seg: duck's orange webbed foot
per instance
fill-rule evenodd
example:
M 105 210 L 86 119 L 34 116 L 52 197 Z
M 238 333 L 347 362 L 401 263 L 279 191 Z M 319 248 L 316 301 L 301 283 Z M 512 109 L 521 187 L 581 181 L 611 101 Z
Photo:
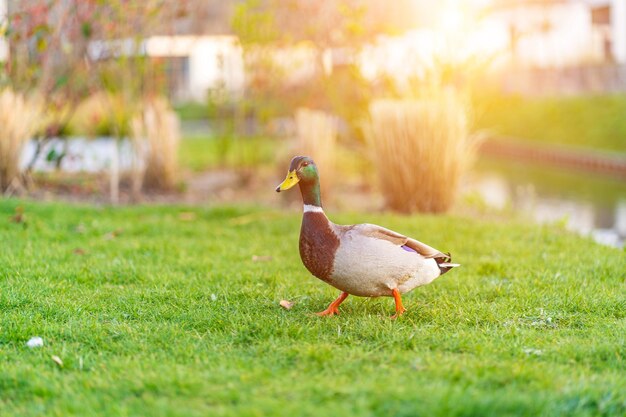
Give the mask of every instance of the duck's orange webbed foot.
M 328 316 L 339 315 L 339 311 L 337 307 L 333 307 L 329 306 L 328 308 L 322 311 L 314 313 L 318 316 Z
M 329 305 L 328 308 L 323 311 L 316 313 L 315 314 L 319 316 L 332 316 L 336 314 L 338 315 L 339 313 L 338 306 L 350 295 L 346 292 L 342 292 L 340 296 Z
M 402 303 L 400 292 L 396 289 L 392 289 L 392 294 L 395 300 L 395 305 L 396 313 L 392 316 L 391 317 L 392 321 L 396 319 L 406 311 Z

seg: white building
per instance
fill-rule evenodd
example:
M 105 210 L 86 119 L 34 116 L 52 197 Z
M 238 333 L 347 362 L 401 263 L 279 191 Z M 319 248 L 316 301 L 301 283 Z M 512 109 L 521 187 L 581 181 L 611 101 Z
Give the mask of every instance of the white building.
M 490 61 L 492 69 L 506 72 L 545 69 L 555 70 L 585 67 L 604 67 L 609 74 L 611 64 L 626 65 L 626 0 L 491 0 L 473 8 L 459 2 L 442 3 L 438 16 L 435 8 L 432 13 L 434 23 L 399 36 L 382 37 L 374 44 L 366 47 L 360 57 L 360 63 L 365 75 L 373 79 L 377 74 L 386 73 L 401 79 L 424 75 L 439 62 L 456 63 L 461 67 L 475 60 L 484 59 Z M 599 78 L 607 78 L 602 74 L 597 74 Z
M 539 68 L 558 68 L 611 62 L 626 65 L 626 0 L 503 0 L 494 2 L 487 18 L 506 27 L 509 38 L 509 47 L 514 65 Z
M 523 66 L 544 68 L 549 67 L 564 67 L 576 65 L 582 62 L 602 61 L 602 47 L 601 40 L 594 36 L 590 9 L 584 3 L 563 1 L 557 2 L 522 2 L 507 5 L 495 10 L 490 19 L 498 21 L 505 26 L 507 30 L 512 63 L 516 66 Z
M 611 29 L 611 48 L 615 61 L 621 64 L 626 64 L 626 0 L 609 0 Z
M 145 54 L 151 58 L 166 60 L 171 91 L 176 101 L 185 101 L 189 100 L 201 102 L 206 101 L 209 90 L 218 89 L 234 96 L 242 95 L 244 88 L 244 74 L 243 51 L 236 37 L 232 36 L 155 36 L 145 39 Z
M 239 97 L 244 91 L 244 72 L 243 51 L 236 36 L 224 35 L 202 35 L 198 36 L 184 35 L 176 36 L 153 36 L 143 39 L 137 44 L 135 40 L 131 39 L 112 41 L 92 41 L 89 46 L 89 54 L 93 60 L 107 59 L 112 56 L 125 55 L 140 55 L 149 57 L 157 63 L 163 65 L 167 73 L 168 90 L 173 101 L 182 102 L 187 101 L 206 102 L 209 90 L 217 90 L 232 97 Z

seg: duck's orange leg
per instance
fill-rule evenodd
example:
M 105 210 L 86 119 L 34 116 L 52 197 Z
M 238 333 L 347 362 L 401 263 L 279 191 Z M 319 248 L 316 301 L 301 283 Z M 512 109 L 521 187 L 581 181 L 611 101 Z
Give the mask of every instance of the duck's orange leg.
M 338 316 L 339 312 L 338 307 L 348 296 L 349 294 L 346 292 L 342 292 L 339 297 L 330 304 L 326 310 L 316 313 L 319 316 L 324 316 L 329 315 L 331 316 L 337 314 Z
M 395 314 L 390 318 L 392 319 L 396 319 L 406 311 L 402 303 L 400 292 L 396 289 L 392 289 L 392 294 L 395 300 L 395 306 L 396 314 Z

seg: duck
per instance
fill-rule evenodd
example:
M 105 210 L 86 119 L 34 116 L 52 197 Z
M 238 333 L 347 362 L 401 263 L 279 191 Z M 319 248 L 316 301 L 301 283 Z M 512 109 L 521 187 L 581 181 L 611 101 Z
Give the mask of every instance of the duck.
M 374 224 L 339 225 L 330 221 L 323 210 L 320 189 L 320 179 L 317 167 L 312 158 L 305 156 L 296 156 L 291 160 L 285 180 L 275 188 L 275 192 L 282 192 L 299 185 L 303 203 L 303 213 L 299 239 L 299 252 L 303 265 L 313 275 L 342 292 L 325 310 L 315 313 L 319 316 L 333 316 L 339 314 L 339 307 L 349 295 L 364 297 L 393 297 L 395 301 L 395 314 L 390 318 L 395 319 L 407 311 L 403 305 L 401 295 L 421 286 L 426 285 L 461 264 L 452 263 L 451 255 L 440 251 L 417 240 L 402 234 Z

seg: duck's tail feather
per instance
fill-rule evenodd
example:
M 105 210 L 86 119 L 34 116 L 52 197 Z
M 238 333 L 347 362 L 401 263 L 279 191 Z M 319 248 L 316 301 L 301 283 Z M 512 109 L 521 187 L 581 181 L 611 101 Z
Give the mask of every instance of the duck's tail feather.
M 441 254 L 444 256 L 434 258 L 435 259 L 441 271 L 441 275 L 445 274 L 447 272 L 451 269 L 460 266 L 460 264 L 456 263 L 451 263 L 451 257 L 450 253 Z

